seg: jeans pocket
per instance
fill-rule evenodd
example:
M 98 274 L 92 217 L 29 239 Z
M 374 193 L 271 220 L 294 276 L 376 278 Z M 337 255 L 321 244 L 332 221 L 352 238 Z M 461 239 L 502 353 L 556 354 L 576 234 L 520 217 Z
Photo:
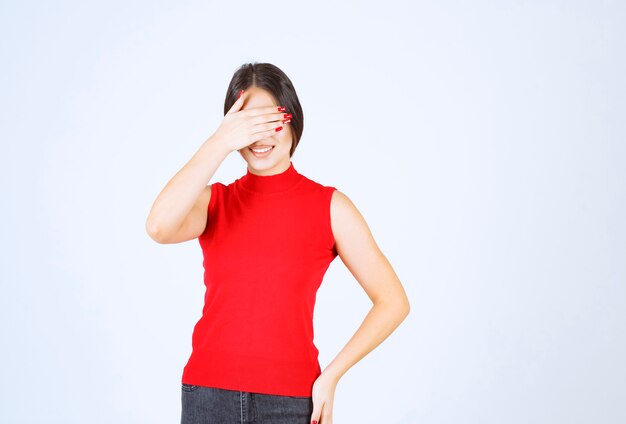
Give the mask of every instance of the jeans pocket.
M 201 386 L 197 385 L 193 385 L 189 384 L 181 383 L 182 390 L 187 392 L 191 392 L 196 390 Z

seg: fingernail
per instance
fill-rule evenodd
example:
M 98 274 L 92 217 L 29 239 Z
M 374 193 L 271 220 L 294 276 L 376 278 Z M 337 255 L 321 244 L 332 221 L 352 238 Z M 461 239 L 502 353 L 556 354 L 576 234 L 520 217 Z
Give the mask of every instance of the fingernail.
M 238 97 L 238 99 L 241 97 L 244 92 L 244 90 L 240 90 Z
M 276 132 L 281 131 L 283 127 L 281 126 L 282 127 L 277 127 L 275 130 Z
M 278 106 L 278 112 L 285 112 L 286 108 L 282 106 Z

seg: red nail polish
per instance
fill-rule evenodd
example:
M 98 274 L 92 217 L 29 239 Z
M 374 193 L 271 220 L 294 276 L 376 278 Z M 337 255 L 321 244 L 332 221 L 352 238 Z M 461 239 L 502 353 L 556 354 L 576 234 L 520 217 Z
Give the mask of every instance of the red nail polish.
M 282 125 L 281 127 L 278 127 L 274 130 L 277 132 L 282 130 Z
M 292 114 L 288 113 L 286 114 L 284 114 L 284 118 L 287 119 L 292 118 Z
M 279 106 L 278 108 L 278 112 L 285 112 L 286 108 L 282 106 Z
M 291 120 L 290 119 L 286 119 L 281 122 L 284 124 L 289 123 Z

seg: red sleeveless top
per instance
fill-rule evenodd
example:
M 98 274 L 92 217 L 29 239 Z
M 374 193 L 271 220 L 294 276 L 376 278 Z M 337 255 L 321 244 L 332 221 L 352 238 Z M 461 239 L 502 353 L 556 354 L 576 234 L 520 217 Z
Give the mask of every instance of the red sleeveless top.
M 337 255 L 330 223 L 330 200 L 335 187 L 321 185 L 300 174 L 290 162 L 290 167 L 282 173 L 266 176 L 255 175 L 249 171 L 242 177 L 227 185 L 218 182 L 212 183 L 206 229 L 198 239 L 203 253 L 204 281 L 206 288 L 202 315 L 193 330 L 192 352 L 182 374 L 182 383 L 241 391 L 292 396 L 312 396 L 312 384 L 321 373 L 317 349 L 314 343 L 313 318 L 316 293 L 330 264 Z

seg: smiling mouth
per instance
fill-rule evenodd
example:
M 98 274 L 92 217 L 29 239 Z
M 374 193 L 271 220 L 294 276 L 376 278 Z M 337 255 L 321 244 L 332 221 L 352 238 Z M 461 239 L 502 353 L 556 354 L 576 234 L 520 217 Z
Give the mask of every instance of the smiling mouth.
M 275 146 L 271 145 L 273 146 L 266 146 L 255 148 L 249 148 L 250 151 L 256 154 L 263 154 L 268 152 L 272 150 Z

